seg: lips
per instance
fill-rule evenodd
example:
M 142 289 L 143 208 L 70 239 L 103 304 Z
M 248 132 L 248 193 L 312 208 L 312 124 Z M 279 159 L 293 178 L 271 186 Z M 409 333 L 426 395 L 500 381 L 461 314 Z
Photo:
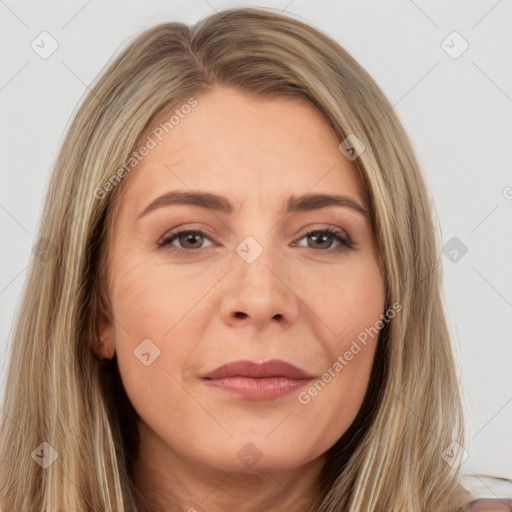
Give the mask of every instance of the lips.
M 221 366 L 203 376 L 204 379 L 220 379 L 232 377 L 266 378 L 281 377 L 298 380 L 305 379 L 310 379 L 314 377 L 303 369 L 281 360 L 274 359 L 263 363 L 258 363 L 247 360 L 242 360 L 229 363 Z

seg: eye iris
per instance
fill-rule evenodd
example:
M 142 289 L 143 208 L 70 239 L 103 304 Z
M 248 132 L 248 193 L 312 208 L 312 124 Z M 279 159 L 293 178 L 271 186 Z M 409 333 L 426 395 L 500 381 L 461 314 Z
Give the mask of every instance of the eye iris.
M 332 234 L 327 233 L 323 234 L 314 233 L 310 235 L 311 238 L 315 239 L 320 239 L 319 243 L 321 244 L 326 242 L 326 238 L 327 240 L 332 237 Z M 327 245 L 328 246 L 330 245 L 330 241 Z
M 184 239 L 186 240 L 191 238 L 194 239 L 202 238 L 201 235 L 194 233 L 186 233 L 179 236 L 180 240 L 180 244 Z M 191 248 L 197 248 L 197 246 L 193 247 Z M 201 245 L 199 242 L 199 246 Z

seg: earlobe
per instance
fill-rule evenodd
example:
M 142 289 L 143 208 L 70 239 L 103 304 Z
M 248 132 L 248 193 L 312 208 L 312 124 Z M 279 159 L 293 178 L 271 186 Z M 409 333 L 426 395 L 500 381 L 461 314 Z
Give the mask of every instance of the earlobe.
M 112 343 L 106 341 L 103 337 L 98 334 L 98 337 L 96 343 L 96 348 L 95 353 L 102 359 L 110 359 L 114 358 L 115 350 Z
M 114 332 L 113 322 L 110 321 L 109 317 L 102 307 L 98 314 L 96 330 L 96 337 L 93 344 L 95 353 L 102 359 L 112 359 L 115 353 Z

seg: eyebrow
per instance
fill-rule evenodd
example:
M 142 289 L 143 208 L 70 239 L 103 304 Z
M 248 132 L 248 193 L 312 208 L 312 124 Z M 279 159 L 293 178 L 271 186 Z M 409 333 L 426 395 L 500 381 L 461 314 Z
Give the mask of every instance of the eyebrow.
M 233 205 L 226 196 L 219 195 L 207 192 L 171 191 L 157 198 L 148 205 L 139 216 L 138 219 L 161 207 L 175 205 L 193 205 L 227 214 L 232 214 L 233 210 Z M 348 207 L 361 214 L 367 219 L 369 219 L 368 209 L 364 205 L 357 202 L 347 196 L 330 194 L 306 194 L 299 196 L 290 196 L 287 205 L 286 213 L 305 211 L 310 211 L 331 206 Z

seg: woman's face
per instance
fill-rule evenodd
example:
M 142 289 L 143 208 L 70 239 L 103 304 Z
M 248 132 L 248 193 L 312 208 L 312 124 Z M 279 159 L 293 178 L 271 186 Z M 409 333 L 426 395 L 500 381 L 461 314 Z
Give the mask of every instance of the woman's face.
M 230 88 L 218 88 L 197 99 L 198 103 L 160 140 L 152 134 L 155 144 L 127 178 L 109 247 L 109 290 L 114 320 L 112 324 L 101 323 L 100 330 L 108 347 L 116 352 L 125 390 L 141 420 L 141 446 L 153 446 L 154 456 L 164 461 L 186 460 L 231 472 L 251 472 L 298 467 L 321 457 L 344 433 L 356 417 L 367 387 L 378 336 L 368 337 L 365 345 L 357 337 L 377 322 L 384 309 L 384 288 L 368 218 L 356 209 L 319 199 L 301 200 L 304 195 L 341 195 L 358 204 L 364 204 L 354 165 L 340 152 L 335 134 L 313 107 L 301 99 L 253 97 Z M 312 380 L 297 380 L 281 368 L 271 369 L 269 378 L 248 377 L 244 369 L 232 372 L 239 377 L 206 380 L 204 376 L 221 365 L 242 360 L 257 363 L 279 360 L 301 368 Z M 209 194 L 208 202 L 162 199 L 175 193 Z M 191 230 L 192 234 L 171 236 L 176 230 Z

